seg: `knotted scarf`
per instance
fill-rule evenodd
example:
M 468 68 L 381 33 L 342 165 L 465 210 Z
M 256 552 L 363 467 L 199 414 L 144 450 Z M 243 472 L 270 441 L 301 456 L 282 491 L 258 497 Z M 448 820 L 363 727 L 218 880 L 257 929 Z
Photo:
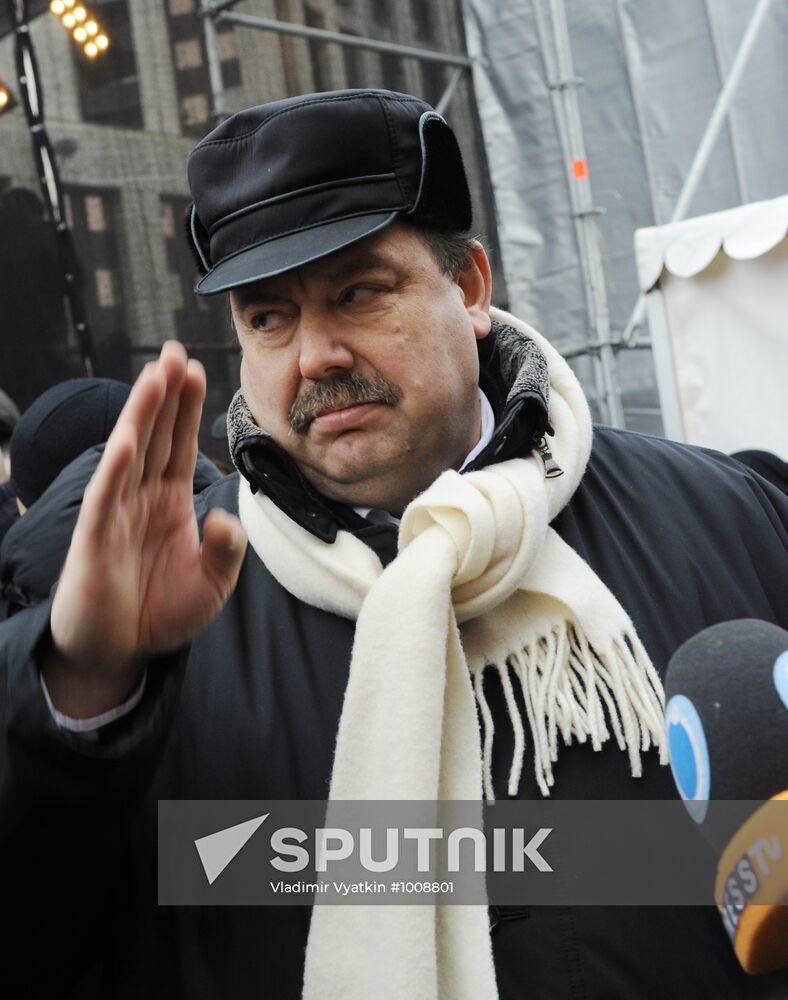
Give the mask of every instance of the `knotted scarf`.
M 661 683 L 624 609 L 593 571 L 549 525 L 577 489 L 591 452 L 591 418 L 582 389 L 565 361 L 538 333 L 508 314 L 493 309 L 493 319 L 522 341 L 524 366 L 548 364 L 550 448 L 564 475 L 546 479 L 543 459 L 536 453 L 463 474 L 447 470 L 402 513 L 397 556 L 384 570 L 376 554 L 352 533 L 340 531 L 334 543 L 323 542 L 299 526 L 241 476 L 239 511 L 252 547 L 273 575 L 298 600 L 357 621 L 348 682 L 337 737 L 330 791 L 331 800 L 479 800 L 492 797 L 491 763 L 495 727 L 481 687 L 484 670 L 498 671 L 516 738 L 508 794 L 516 794 L 526 749 L 532 756 L 541 792 L 548 795 L 560 742 L 589 741 L 596 750 L 612 735 L 628 755 L 633 775 L 641 774 L 641 752 L 656 744 L 664 761 Z M 313 910 L 305 968 L 303 1000 L 493 1000 L 498 997 L 485 906 L 319 906 Z M 526 710 L 528 735 L 514 696 L 513 683 L 520 685 Z M 483 738 L 477 720 L 477 702 L 483 719 Z

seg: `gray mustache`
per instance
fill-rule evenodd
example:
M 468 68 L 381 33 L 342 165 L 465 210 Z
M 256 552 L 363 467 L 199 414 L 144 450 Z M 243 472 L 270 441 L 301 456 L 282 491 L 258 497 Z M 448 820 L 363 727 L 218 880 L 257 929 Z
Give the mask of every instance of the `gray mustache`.
M 334 410 L 365 403 L 382 403 L 392 405 L 397 403 L 401 399 L 402 393 L 398 386 L 379 374 L 373 377 L 365 377 L 353 372 L 345 372 L 329 380 L 313 382 L 306 390 L 292 405 L 289 412 L 289 420 L 292 430 L 298 433 L 305 433 L 312 421 L 321 411 Z

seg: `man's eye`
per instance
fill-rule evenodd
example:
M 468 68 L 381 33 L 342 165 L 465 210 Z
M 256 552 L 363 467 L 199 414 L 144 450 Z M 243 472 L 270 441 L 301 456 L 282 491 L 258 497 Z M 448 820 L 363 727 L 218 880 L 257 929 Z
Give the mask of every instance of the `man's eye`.
M 273 310 L 254 313 L 249 320 L 249 324 L 252 328 L 265 330 L 275 328 L 281 321 L 281 314 Z
M 353 304 L 366 302 L 371 300 L 382 293 L 383 289 L 377 286 L 361 285 L 357 285 L 345 290 L 340 297 L 341 303 Z

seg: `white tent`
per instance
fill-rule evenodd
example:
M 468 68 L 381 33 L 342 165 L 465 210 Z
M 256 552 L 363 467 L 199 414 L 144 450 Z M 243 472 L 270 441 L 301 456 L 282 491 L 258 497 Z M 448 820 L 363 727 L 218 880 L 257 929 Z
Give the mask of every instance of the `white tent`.
M 745 449 L 768 450 L 788 461 L 788 207 L 788 195 L 672 224 L 636 230 L 635 245 L 640 286 L 645 293 L 666 436 L 730 453 Z

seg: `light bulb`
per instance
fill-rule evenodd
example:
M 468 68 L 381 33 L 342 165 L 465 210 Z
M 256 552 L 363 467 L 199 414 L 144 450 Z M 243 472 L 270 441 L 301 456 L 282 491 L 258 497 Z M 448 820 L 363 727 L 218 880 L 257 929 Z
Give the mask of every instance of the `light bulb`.
M 65 5 L 63 0 L 53 0 L 50 4 L 50 11 L 54 14 L 58 16 L 62 15 L 65 10 Z
M 95 58 L 98 54 L 98 47 L 94 42 L 90 41 L 84 47 L 84 51 L 86 55 L 91 59 Z
M 89 20 L 84 26 L 86 31 L 89 36 L 95 36 L 98 32 L 98 27 L 97 23 L 93 20 Z
M 72 13 L 67 13 L 62 17 L 62 22 L 65 27 L 70 30 L 76 25 L 76 19 Z
M 76 42 L 80 43 L 84 43 L 87 39 L 88 35 L 84 27 L 78 26 L 73 30 L 73 36 Z
M 84 7 L 79 6 L 74 9 L 73 13 L 75 18 L 77 22 L 83 22 L 87 17 L 87 13 Z
M 106 50 L 109 44 L 109 40 L 106 35 L 102 34 L 95 38 L 95 43 L 100 50 Z

